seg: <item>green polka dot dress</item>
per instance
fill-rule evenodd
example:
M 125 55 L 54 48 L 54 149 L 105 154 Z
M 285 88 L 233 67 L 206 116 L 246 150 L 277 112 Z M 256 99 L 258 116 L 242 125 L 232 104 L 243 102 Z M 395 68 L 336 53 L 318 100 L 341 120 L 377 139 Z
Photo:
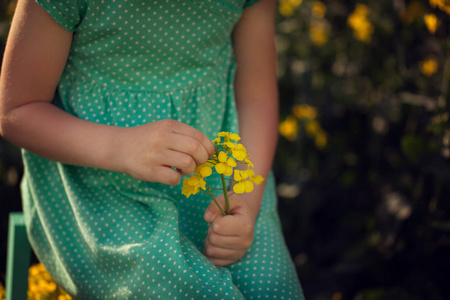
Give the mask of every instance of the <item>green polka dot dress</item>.
M 75 299 L 303 299 L 302 292 L 291 260 L 283 239 L 277 212 L 273 178 L 269 178 L 256 228 L 254 243 L 243 258 L 232 266 L 216 267 L 201 254 L 209 223 L 204 222 L 203 214 L 211 200 L 201 193 L 186 199 L 181 193 L 182 184 L 175 186 L 139 181 L 127 175 L 104 170 L 67 165 L 45 159 L 23 150 L 25 170 L 22 186 L 24 209 L 30 242 L 39 258 L 56 281 Z M 244 9 L 257 1 L 231 0 L 36 0 L 63 28 L 74 33 L 68 60 L 59 84 L 55 104 L 74 116 L 93 122 L 114 126 L 131 127 L 162 119 L 174 119 L 193 126 L 213 139 L 219 131 L 238 131 L 232 83 L 235 70 L 230 37 L 232 30 Z

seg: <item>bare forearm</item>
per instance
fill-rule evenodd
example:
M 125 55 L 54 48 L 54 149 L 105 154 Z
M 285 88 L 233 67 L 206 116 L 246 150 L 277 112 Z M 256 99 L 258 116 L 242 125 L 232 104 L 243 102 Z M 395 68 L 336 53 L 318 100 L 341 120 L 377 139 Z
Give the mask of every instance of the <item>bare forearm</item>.
M 260 175 L 267 178 L 271 169 L 277 143 L 278 131 L 277 133 L 278 113 L 278 107 L 277 102 L 270 98 L 270 101 L 248 102 L 240 106 L 239 120 L 240 124 L 240 134 L 242 139 L 242 143 L 246 146 L 247 150 L 251 155 L 251 160 L 254 164 L 254 168 L 255 174 Z M 263 193 L 264 192 L 265 182 L 263 184 L 255 186 L 255 190 L 250 195 L 254 209 L 259 210 Z
M 272 165 L 277 142 L 278 133 L 277 132 L 278 115 L 277 113 L 278 109 L 276 101 L 262 101 L 258 102 L 254 102 L 248 102 L 240 106 L 239 120 L 240 124 L 240 134 L 243 142 L 251 156 L 251 160 L 254 164 L 255 173 L 267 178 Z
M 34 102 L 18 107 L 12 110 L 5 116 L 3 116 L 1 125 L 2 135 L 8 140 L 17 145 L 46 158 L 65 163 L 82 166 L 96 167 L 111 170 L 118 171 L 118 167 L 115 163 L 116 159 L 114 151 L 118 145 L 123 128 L 101 125 L 82 120 L 70 115 L 51 104 L 47 102 Z
M 243 144 L 247 147 L 248 152 L 252 155 L 251 160 L 255 166 L 255 173 L 267 178 L 271 168 L 276 147 L 278 134 L 278 93 L 276 73 L 276 59 L 274 21 L 275 0 L 262 0 L 246 11 L 234 31 L 234 44 L 237 67 L 235 82 L 235 91 L 239 120 L 240 132 Z M 250 194 L 251 202 L 255 209 L 259 211 L 265 184 L 261 184 Z
M 265 58 L 268 61 L 263 65 L 250 66 L 242 64 L 238 67 L 235 83 L 240 135 L 243 143 L 251 155 L 251 160 L 254 164 L 254 173 L 267 178 L 271 169 L 277 144 L 278 136 L 279 105 L 278 94 L 277 81 L 275 73 L 276 66 L 275 59 L 275 50 L 274 45 L 270 44 L 266 46 Z M 252 205 L 254 210 L 258 212 L 260 208 L 265 186 L 265 182 L 256 186 L 254 191 L 248 196 Z

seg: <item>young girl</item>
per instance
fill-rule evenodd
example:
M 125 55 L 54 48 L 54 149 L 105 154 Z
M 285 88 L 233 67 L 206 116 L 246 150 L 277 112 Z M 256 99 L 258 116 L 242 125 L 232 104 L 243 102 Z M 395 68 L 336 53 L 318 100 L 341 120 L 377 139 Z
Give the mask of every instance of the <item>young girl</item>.
M 273 179 L 270 172 L 277 136 L 277 93 L 275 71 L 274 28 L 273 19 L 275 0 L 152 0 L 19 0 L 6 47 L 0 85 L 1 135 L 22 148 L 25 172 L 22 184 L 24 210 L 30 241 L 37 255 L 58 284 L 76 299 L 302 299 L 302 292 L 280 230 Z M 232 195 L 232 214 L 224 217 L 206 195 L 198 194 L 188 199 L 181 195 L 181 176 L 193 173 L 194 169 L 213 155 L 214 148 L 210 140 L 222 131 L 239 132 L 255 166 L 255 172 L 267 178 L 266 183 L 245 196 Z

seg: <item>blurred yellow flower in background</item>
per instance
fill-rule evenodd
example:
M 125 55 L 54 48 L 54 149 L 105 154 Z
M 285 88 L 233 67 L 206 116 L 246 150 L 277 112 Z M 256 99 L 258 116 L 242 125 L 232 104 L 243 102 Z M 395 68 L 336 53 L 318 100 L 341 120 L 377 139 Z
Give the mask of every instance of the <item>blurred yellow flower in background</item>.
M 429 2 L 432 7 L 435 8 L 437 8 L 436 7 L 445 12 L 448 14 L 450 14 L 450 0 L 430 0 Z
M 424 75 L 429 77 L 436 73 L 438 69 L 438 63 L 437 58 L 433 55 L 431 55 L 419 62 L 419 68 L 420 70 Z
M 281 0 L 279 1 L 278 10 L 279 12 L 282 16 L 287 17 L 292 16 L 294 13 L 297 7 L 298 7 L 302 4 L 302 0 Z
M 305 129 L 307 134 L 312 137 L 317 135 L 318 133 L 321 129 L 319 122 L 318 122 L 315 120 L 311 120 L 306 123 L 306 125 Z
M 359 40 L 365 42 L 370 42 L 372 34 L 374 31 L 374 27 L 367 18 L 370 11 L 367 5 L 361 4 L 357 4 L 354 11 L 350 15 L 347 20 L 347 23 L 353 30 L 354 37 Z
M 316 108 L 313 107 L 305 104 L 301 104 L 299 105 L 294 105 L 292 109 L 293 115 L 298 118 L 303 119 L 301 118 L 313 119 L 317 117 L 317 112 Z
M 12 16 L 14 13 L 17 5 L 17 1 L 13 1 L 9 2 L 9 3 L 6 8 L 5 13 L 8 16 Z
M 37 264 L 33 265 L 29 268 L 28 287 L 27 298 L 29 300 L 71 300 L 72 298 L 63 290 L 59 288 L 45 268 L 41 263 Z M 5 293 L 3 286 L 0 283 L 0 299 L 4 299 Z
M 292 106 L 292 114 L 287 116 L 286 119 L 279 124 L 279 133 L 290 142 L 296 140 L 299 134 L 306 134 L 307 137 L 314 139 L 316 147 L 319 149 L 322 149 L 326 146 L 328 139 L 327 133 L 325 131 L 321 126 L 317 118 L 318 113 L 316 108 L 305 104 L 300 104 Z M 300 131 L 300 128 L 304 128 L 304 131 Z M 304 126 L 300 127 L 300 122 Z
M 0 282 L 0 300 L 6 299 L 5 298 L 5 290 L 2 284 Z
M 399 15 L 400 19 L 405 25 L 409 25 L 418 18 L 421 18 L 425 12 L 426 8 L 424 4 L 422 2 L 415 0 L 414 0 L 410 2 L 404 7 L 399 11 Z
M 315 143 L 317 148 L 321 149 L 325 148 L 326 145 L 328 140 L 328 136 L 326 132 L 322 129 L 318 131 L 315 138 Z
M 310 38 L 314 45 L 319 46 L 321 46 L 327 42 L 329 37 L 330 27 L 329 23 L 325 20 L 321 19 L 317 20 L 313 20 L 310 25 Z
M 425 14 L 423 18 L 426 26 L 429 32 L 433 34 L 435 33 L 439 23 L 439 21 L 436 15 L 432 14 Z
M 312 9 L 312 16 L 316 18 L 322 18 L 325 16 L 327 8 L 326 6 L 323 2 L 319 1 L 314 1 Z
M 287 140 L 292 141 L 296 139 L 298 131 L 298 127 L 297 120 L 296 118 L 292 116 L 288 116 L 284 121 L 280 123 L 279 127 L 279 131 L 281 135 L 285 137 Z

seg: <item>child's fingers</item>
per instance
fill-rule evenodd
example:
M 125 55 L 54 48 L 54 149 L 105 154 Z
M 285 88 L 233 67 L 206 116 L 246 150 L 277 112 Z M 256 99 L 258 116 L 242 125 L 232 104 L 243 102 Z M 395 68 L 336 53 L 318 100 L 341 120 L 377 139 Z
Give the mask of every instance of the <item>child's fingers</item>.
M 203 164 L 207 161 L 210 156 L 207 149 L 203 143 L 196 139 L 192 137 L 184 135 L 176 134 L 176 135 L 167 137 L 167 143 L 168 143 L 167 147 L 171 150 L 187 154 L 194 160 L 197 165 Z
M 214 201 L 211 201 L 211 202 L 208 207 L 205 211 L 204 216 L 205 221 L 209 223 L 212 223 L 216 217 L 223 217 L 222 213 Z M 225 203 L 223 195 L 216 197 L 216 200 L 224 211 L 225 209 Z
M 242 206 L 242 200 L 238 195 L 234 195 L 230 197 L 229 196 L 229 200 L 231 212 L 231 216 L 236 216 L 246 214 L 247 210 Z M 219 209 L 214 201 L 211 201 L 210 206 L 205 210 L 204 218 L 207 222 L 212 223 L 217 216 L 225 217 Z M 216 197 L 216 200 L 225 212 L 225 200 L 223 195 L 219 195 L 221 196 Z M 229 222 L 233 222 L 233 220 L 228 220 Z M 230 216 L 225 216 L 228 217 Z
M 254 224 L 246 220 L 245 216 L 239 215 L 229 215 L 220 218 L 216 218 L 213 222 L 210 227 L 214 233 L 225 236 L 245 236 L 252 235 L 254 228 Z
M 213 156 L 215 151 L 214 146 L 210 140 L 202 133 L 198 130 L 193 127 L 178 121 L 171 120 L 167 120 L 168 125 L 173 132 L 190 137 L 200 142 L 206 150 L 208 157 L 208 158 Z
M 197 165 L 190 155 L 183 153 L 171 150 L 168 150 L 161 159 L 161 165 L 164 165 L 173 167 L 180 171 L 182 175 L 186 175 L 191 174 L 194 172 Z
M 207 239 L 206 237 L 205 241 L 205 245 L 207 243 L 214 246 L 222 248 L 233 249 L 247 249 L 251 246 L 252 242 L 252 239 L 249 239 L 238 236 L 225 236 L 214 233 L 210 228 L 208 231 Z
M 154 176 L 158 178 L 160 183 L 170 185 L 176 185 L 180 182 L 181 178 L 181 174 L 177 171 L 169 167 L 160 166 L 162 167 L 157 168 L 154 174 L 151 174 Z
M 205 241 L 205 247 L 203 253 L 209 258 L 225 259 L 232 260 L 238 260 L 245 253 L 245 249 L 233 249 L 217 247 L 213 245 L 212 245 L 207 241 Z

